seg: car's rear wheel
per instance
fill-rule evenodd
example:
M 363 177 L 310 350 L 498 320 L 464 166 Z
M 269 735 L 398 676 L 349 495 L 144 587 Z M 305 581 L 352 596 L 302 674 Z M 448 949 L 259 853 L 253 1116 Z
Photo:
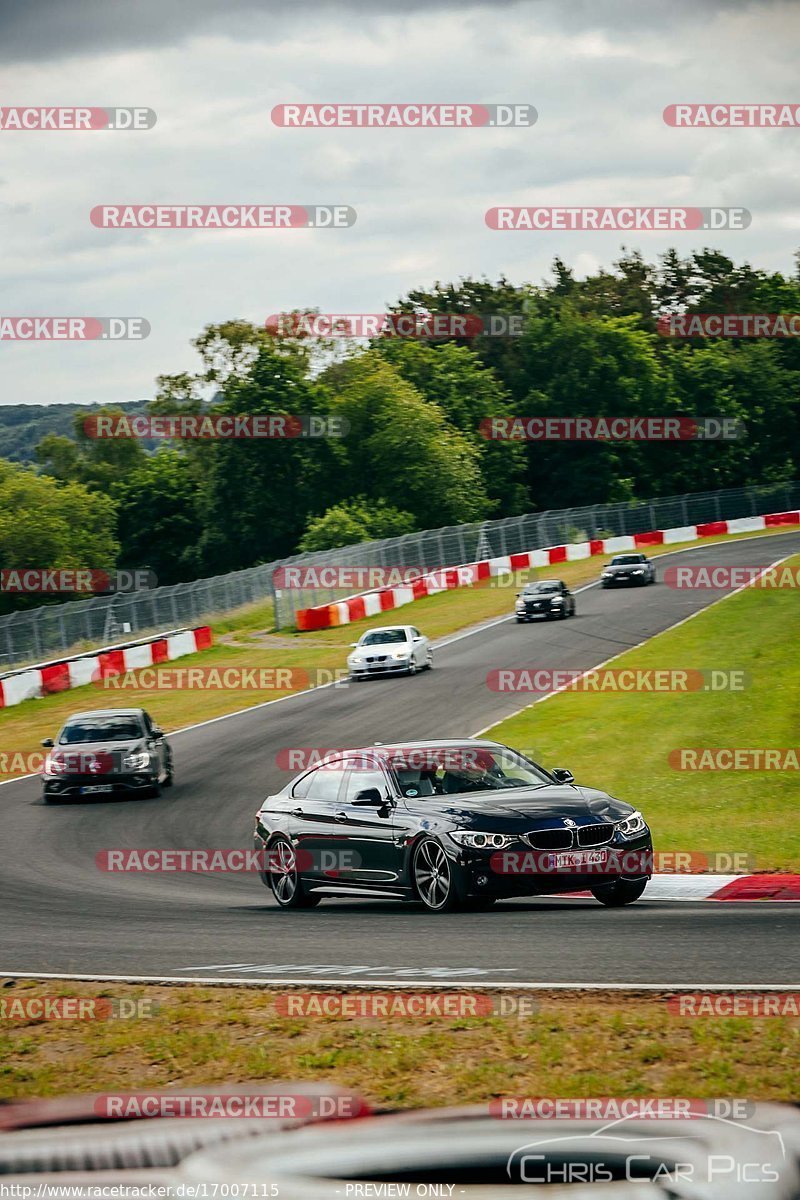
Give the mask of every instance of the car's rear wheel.
M 174 765 L 172 759 L 170 759 L 168 765 L 167 772 L 162 784 L 162 787 L 167 788 L 174 786 Z
M 612 884 L 599 886 L 591 889 L 593 896 L 603 905 L 609 907 L 620 907 L 633 903 L 641 897 L 647 885 L 648 880 L 618 880 Z
M 450 911 L 458 907 L 459 899 L 449 859 L 440 845 L 432 838 L 424 838 L 417 846 L 414 852 L 412 867 L 412 874 L 414 889 L 419 899 L 428 910 L 437 912 Z
M 281 838 L 272 843 L 269 850 L 270 869 L 267 874 L 269 885 L 277 904 L 284 908 L 307 908 L 317 906 L 321 897 L 305 893 L 302 878 L 297 868 L 296 852 L 288 840 Z

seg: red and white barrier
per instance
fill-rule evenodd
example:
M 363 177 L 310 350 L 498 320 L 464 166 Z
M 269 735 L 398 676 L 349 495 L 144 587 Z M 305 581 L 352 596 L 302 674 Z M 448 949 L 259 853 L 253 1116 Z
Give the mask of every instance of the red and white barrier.
M 203 626 L 194 629 L 173 633 L 144 642 L 117 648 L 112 646 L 93 655 L 80 656 L 21 670 L 0 679 L 0 708 L 9 707 L 27 700 L 72 689 L 129 671 L 151 666 L 210 648 L 214 642 L 210 626 Z
M 740 875 L 688 874 L 657 874 L 652 877 L 643 895 L 643 900 L 688 901 L 800 901 L 800 875 L 784 873 Z M 587 898 L 591 896 L 591 891 L 574 893 L 561 893 L 562 896 Z
M 706 537 L 748 532 L 785 525 L 800 525 L 800 510 L 708 523 L 666 530 L 660 530 L 538 549 L 430 572 L 403 586 L 389 587 L 349 597 L 333 603 L 297 610 L 296 615 L 297 628 L 304 632 L 343 625 L 401 607 L 422 597 L 462 586 L 468 586 L 497 575 L 584 559 L 597 555 L 613 554 L 655 546 L 698 540 Z

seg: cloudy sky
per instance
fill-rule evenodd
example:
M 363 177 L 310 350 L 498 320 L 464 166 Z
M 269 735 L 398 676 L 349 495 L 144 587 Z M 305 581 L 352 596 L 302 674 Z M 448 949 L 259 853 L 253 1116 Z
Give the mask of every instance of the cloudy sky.
M 2 315 L 144 316 L 153 330 L 144 343 L 0 343 L 0 403 L 109 402 L 149 398 L 157 375 L 197 368 L 190 340 L 208 323 L 239 316 L 260 324 L 268 314 L 301 306 L 333 312 L 379 311 L 411 288 L 468 275 L 539 281 L 557 253 L 582 274 L 613 261 L 623 242 L 653 257 L 673 243 L 686 252 L 707 244 L 764 268 L 791 271 L 800 236 L 798 129 L 675 130 L 662 123 L 662 108 L 678 101 L 799 102 L 800 6 L 795 2 L 716 0 L 523 0 L 519 3 L 352 0 L 283 3 L 205 0 L 0 0 L 0 94 L 4 106 L 136 105 L 155 109 L 158 124 L 147 132 L 0 132 L 0 230 L 2 234 Z M 712 234 L 493 232 L 482 215 L 497 204 L 594 204 L 742 205 L 754 216 L 748 230 Z M 93 227 L 88 214 L 97 203 L 342 203 L 354 206 L 359 218 L 351 229 L 271 231 L 106 230 Z M 290 130 L 271 124 L 273 105 L 300 101 L 530 103 L 540 114 L 535 127 L 518 129 Z

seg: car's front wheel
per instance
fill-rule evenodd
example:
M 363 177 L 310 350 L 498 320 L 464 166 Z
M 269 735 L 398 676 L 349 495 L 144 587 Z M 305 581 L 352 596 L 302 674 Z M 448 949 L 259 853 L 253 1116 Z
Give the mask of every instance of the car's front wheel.
M 281 838 L 272 843 L 269 849 L 270 868 L 267 875 L 270 888 L 278 905 L 284 908 L 307 908 L 316 906 L 319 902 L 320 897 L 305 893 L 301 875 L 298 870 L 295 850 L 288 840 Z
M 417 846 L 414 852 L 412 864 L 412 874 L 414 889 L 419 899 L 428 910 L 437 912 L 450 911 L 458 907 L 459 899 L 450 862 L 440 844 L 431 838 L 424 838 Z
M 601 885 L 591 889 L 593 896 L 603 905 L 609 907 L 620 907 L 633 903 L 641 897 L 647 885 L 648 880 L 626 880 L 620 879 L 609 885 Z

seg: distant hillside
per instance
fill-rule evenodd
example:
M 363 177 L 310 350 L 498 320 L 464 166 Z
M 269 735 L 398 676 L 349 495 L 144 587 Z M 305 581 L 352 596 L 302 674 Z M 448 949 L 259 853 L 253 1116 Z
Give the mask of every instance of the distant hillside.
M 79 412 L 90 413 L 97 410 L 98 405 L 83 405 L 66 403 L 49 405 L 0 405 L 0 457 L 24 463 L 36 462 L 35 448 L 44 435 L 50 433 L 74 437 L 74 415 Z M 146 410 L 148 401 L 113 403 L 113 407 L 132 413 Z

